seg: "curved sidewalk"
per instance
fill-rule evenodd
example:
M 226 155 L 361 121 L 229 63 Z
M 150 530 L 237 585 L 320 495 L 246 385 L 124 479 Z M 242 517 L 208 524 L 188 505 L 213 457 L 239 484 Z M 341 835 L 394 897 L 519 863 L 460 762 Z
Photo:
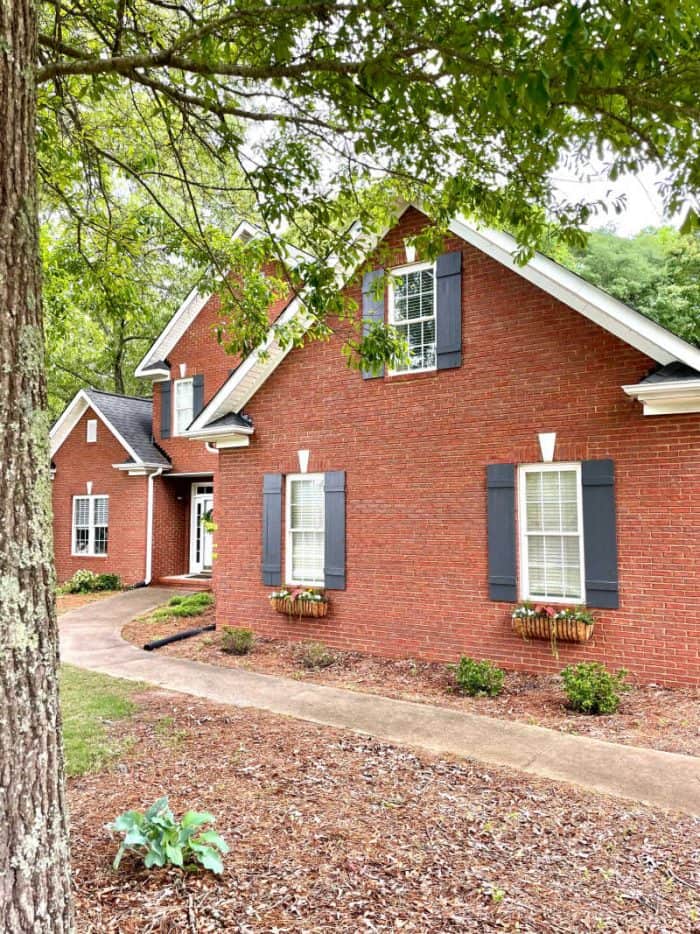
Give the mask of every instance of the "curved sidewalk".
M 60 617 L 61 661 L 123 678 L 145 681 L 165 688 L 240 707 L 248 706 L 329 726 L 352 730 L 388 741 L 520 770 L 541 777 L 573 783 L 596 791 L 700 816 L 700 758 L 605 742 L 519 723 L 465 713 L 439 707 L 397 700 L 236 669 L 220 667 L 141 650 L 123 641 L 119 633 L 128 620 L 166 601 L 176 591 L 156 587 L 130 591 L 69 612 Z

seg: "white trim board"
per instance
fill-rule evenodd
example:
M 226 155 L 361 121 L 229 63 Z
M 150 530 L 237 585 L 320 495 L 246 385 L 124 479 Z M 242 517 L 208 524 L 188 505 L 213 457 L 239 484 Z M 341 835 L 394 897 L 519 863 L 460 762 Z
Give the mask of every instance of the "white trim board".
M 149 366 L 149 359 L 155 363 L 166 360 L 168 356 L 212 297 L 212 293 L 202 294 L 195 286 L 169 320 L 164 329 L 138 365 L 135 372 L 135 377 L 163 379 L 169 378 L 169 370 L 159 367 Z M 267 235 L 262 229 L 246 221 L 242 221 L 232 235 L 232 240 L 242 240 L 246 242 L 256 237 Z M 285 248 L 291 260 L 298 260 L 304 255 L 302 251 L 286 243 Z
M 543 255 L 539 252 L 524 266 L 516 263 L 517 243 L 510 235 L 477 224 L 458 216 L 448 225 L 451 232 L 566 305 L 662 365 L 679 361 L 700 372 L 700 350 Z M 208 423 L 230 412 L 240 412 L 285 357 L 291 348 L 282 349 L 276 342 L 274 324 L 270 329 L 264 342 L 243 361 L 190 426 L 190 431 L 194 434 Z M 301 299 L 295 298 L 280 317 L 278 324 L 286 323 L 290 317 L 304 311 Z M 343 269 L 339 261 L 335 260 L 334 265 L 339 279 L 344 284 L 355 271 Z M 368 243 L 367 254 L 376 248 L 377 242 Z M 356 224 L 351 234 L 357 236 L 360 232 Z
M 637 311 L 558 264 L 541 253 L 537 253 L 526 265 L 518 265 L 514 258 L 517 251 L 517 242 L 510 235 L 485 227 L 481 228 L 463 218 L 455 218 L 448 228 L 459 237 L 622 340 L 663 365 L 677 360 L 700 372 L 700 349 L 696 348 Z

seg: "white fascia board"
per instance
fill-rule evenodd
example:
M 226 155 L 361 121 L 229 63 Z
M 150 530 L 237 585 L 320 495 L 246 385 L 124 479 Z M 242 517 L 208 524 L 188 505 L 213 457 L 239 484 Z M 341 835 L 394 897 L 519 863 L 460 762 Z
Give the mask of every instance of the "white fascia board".
M 85 390 L 80 389 L 77 394 L 52 428 L 50 434 L 50 449 L 52 458 L 65 441 L 88 408 L 92 409 L 104 425 L 122 446 L 133 460 L 139 466 L 143 463 L 141 459 L 132 448 L 104 415 L 94 401 L 90 399 Z
M 658 415 L 700 413 L 700 379 L 688 379 L 645 384 L 644 383 L 622 386 L 623 392 L 642 403 L 644 415 Z
M 539 253 L 523 266 L 517 264 L 514 257 L 518 247 L 516 241 L 510 235 L 488 228 L 477 227 L 463 218 L 455 218 L 449 225 L 452 232 L 505 266 L 662 365 L 677 361 L 682 362 L 694 369 L 700 370 L 700 349 L 694 347 L 645 316 Z
M 181 437 L 185 437 L 191 440 L 196 440 L 212 441 L 219 437 L 231 435 L 244 436 L 249 436 L 255 433 L 252 426 L 248 428 L 227 425 L 227 426 L 204 428 L 197 431 L 192 430 L 184 433 Z
M 173 315 L 164 329 L 140 362 L 135 372 L 135 377 L 148 378 L 156 377 L 160 380 L 170 378 L 170 372 L 162 369 L 153 369 L 148 366 L 149 358 L 157 361 L 165 359 L 194 321 L 202 309 L 212 297 L 211 293 L 201 294 L 195 286 Z M 267 234 L 264 230 L 247 221 L 242 221 L 231 236 L 233 240 L 242 239 L 247 241 Z M 297 262 L 310 255 L 290 244 L 284 243 L 284 248 L 288 257 Z
M 165 465 L 144 462 L 138 463 L 125 462 L 112 464 L 113 468 L 120 471 L 129 473 L 129 475 L 146 475 L 157 470 L 170 470 L 170 467 Z
M 250 436 L 246 435 L 240 435 L 230 434 L 223 436 L 214 438 L 210 442 L 212 446 L 219 450 L 238 448 L 244 448 L 250 446 Z
M 190 432 L 197 432 L 209 423 L 230 412 L 239 412 L 293 348 L 290 344 L 283 348 L 276 340 L 276 329 L 288 323 L 294 318 L 303 314 L 303 296 L 296 296 L 289 304 L 269 330 L 263 343 L 246 357 L 190 426 Z M 345 284 L 353 270 L 345 268 L 337 257 L 331 257 L 329 263 L 335 267 L 337 281 L 341 285 Z M 354 238 L 362 235 L 360 226 L 357 222 L 350 227 L 349 236 Z M 305 330 L 311 323 L 310 319 L 305 322 L 302 318 L 301 325 Z M 373 249 L 372 243 L 367 243 L 367 254 Z
M 166 358 L 200 312 L 211 296 L 207 294 L 201 294 L 195 286 L 173 315 L 164 329 L 136 368 L 135 376 L 147 378 L 151 375 L 148 364 L 148 360 L 152 359 L 156 361 Z M 164 371 L 159 369 L 157 374 L 161 375 Z

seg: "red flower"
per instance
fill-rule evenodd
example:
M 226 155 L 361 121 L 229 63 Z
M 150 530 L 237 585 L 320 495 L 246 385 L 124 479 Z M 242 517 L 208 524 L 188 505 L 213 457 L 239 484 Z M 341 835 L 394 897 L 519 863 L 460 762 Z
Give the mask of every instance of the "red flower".
M 554 607 L 550 606 L 538 605 L 535 608 L 535 614 L 550 617 L 554 616 L 556 611 Z

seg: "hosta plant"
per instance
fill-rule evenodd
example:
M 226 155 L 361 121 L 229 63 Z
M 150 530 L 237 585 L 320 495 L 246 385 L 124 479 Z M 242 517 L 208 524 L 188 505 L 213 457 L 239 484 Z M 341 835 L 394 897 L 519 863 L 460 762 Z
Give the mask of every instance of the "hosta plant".
M 159 867 L 170 865 L 182 868 L 192 868 L 199 865 L 219 875 L 223 870 L 222 854 L 229 852 L 227 844 L 213 829 L 203 829 L 215 821 L 213 815 L 207 812 L 187 811 L 178 822 L 169 806 L 167 797 L 162 797 L 144 812 L 132 810 L 122 814 L 113 822 L 107 825 L 108 829 L 124 835 L 113 864 L 117 870 L 125 853 L 131 851 L 141 855 L 146 868 Z

